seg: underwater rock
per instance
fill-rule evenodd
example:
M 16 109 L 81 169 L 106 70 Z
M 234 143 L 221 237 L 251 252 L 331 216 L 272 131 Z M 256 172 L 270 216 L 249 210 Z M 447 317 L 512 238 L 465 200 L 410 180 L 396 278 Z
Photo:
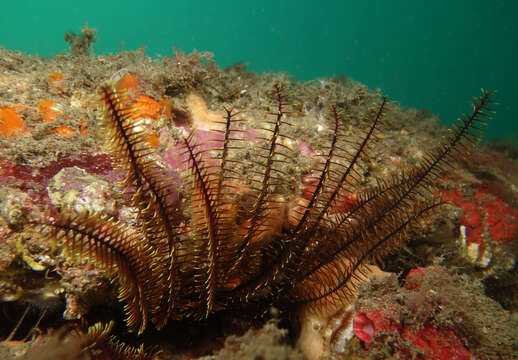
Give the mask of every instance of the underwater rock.
M 473 358 L 509 358 L 518 350 L 518 327 L 517 319 L 511 317 L 510 313 L 484 294 L 480 283 L 471 284 L 468 278 L 457 275 L 437 266 L 414 269 L 410 271 L 401 286 L 396 276 L 372 277 L 370 281 L 362 283 L 356 301 L 349 306 L 340 309 L 326 319 L 318 319 L 310 315 L 305 318 L 311 321 L 312 332 L 303 328 L 299 342 L 304 341 L 300 346 L 308 359 L 384 358 L 392 356 L 402 359 L 450 359 L 467 360 Z
M 61 283 L 64 289 L 65 307 L 63 314 L 63 318 L 69 320 L 79 320 L 85 317 L 91 307 L 100 304 L 108 304 L 114 300 L 112 293 L 112 289 L 103 272 L 87 265 L 79 267 L 71 267 L 63 268 L 61 272 L 62 276 Z
M 109 186 L 108 182 L 104 180 L 89 174 L 83 169 L 74 166 L 65 168 L 55 175 L 49 182 L 47 189 L 52 205 L 58 209 L 69 208 L 79 213 L 84 211 L 114 216 L 117 212 L 115 198 L 109 194 L 114 191 Z
M 304 356 L 298 351 L 287 344 L 288 337 L 287 330 L 283 329 L 279 329 L 274 321 L 270 321 L 259 329 L 252 329 L 241 336 L 229 336 L 225 341 L 224 347 L 213 356 L 203 358 L 207 360 L 254 360 L 258 359 L 267 360 L 305 360 Z
M 2 72 L 0 78 L 12 91 L 1 94 L 14 128 L 5 128 L 7 137 L 0 139 L 0 195 L 3 223 L 0 229 L 0 246 L 4 246 L 0 260 L 2 276 L 7 277 L 17 271 L 21 277 L 0 283 L 7 300 L 23 300 L 23 294 L 32 294 L 21 279 L 38 277 L 34 283 L 40 293 L 54 291 L 65 303 L 65 309 L 54 320 L 91 318 L 93 304 L 117 308 L 116 289 L 107 273 L 81 259 L 73 261 L 41 233 L 28 231 L 28 221 L 46 214 L 49 220 L 58 208 L 72 208 L 112 216 L 133 229 L 124 234 L 132 239 L 142 224 L 141 209 L 133 205 L 120 206 L 134 195 L 134 186 L 120 191 L 116 183 L 124 179 L 124 173 L 113 166 L 117 161 L 105 148 L 106 129 L 99 127 L 96 88 L 107 83 L 118 83 L 121 94 L 126 92 L 135 110 L 135 129 L 155 152 L 142 154 L 172 185 L 166 203 L 181 207 L 187 202 L 193 177 L 181 177 L 181 173 L 194 166 L 187 156 L 178 153 L 179 145 L 194 127 L 199 129 L 190 139 L 199 153 L 195 157 L 197 162 L 211 158 L 216 164 L 222 155 L 211 148 L 213 139 L 222 139 L 220 120 L 232 109 L 249 124 L 245 132 L 232 134 L 245 143 L 231 155 L 237 184 L 220 214 L 236 216 L 237 232 L 246 232 L 249 211 L 254 205 L 249 195 L 257 184 L 252 182 L 258 150 L 271 135 L 271 129 L 264 130 L 273 84 L 280 84 L 290 96 L 290 109 L 280 117 L 294 122 L 272 148 L 289 150 L 290 160 L 278 167 L 279 181 L 268 188 L 268 210 L 259 216 L 269 228 L 251 242 L 255 248 L 268 245 L 282 227 L 294 228 L 319 187 L 319 171 L 325 162 L 330 140 L 335 132 L 326 110 L 333 105 L 348 115 L 340 119 L 341 152 L 353 152 L 365 115 L 370 113 L 380 95 L 353 81 L 323 80 L 308 86 L 279 74 L 262 75 L 199 63 L 208 55 L 178 53 L 176 58 L 151 59 L 138 52 L 82 59 L 80 65 L 64 56 L 46 60 L 27 57 L 0 49 L 3 58 L 19 65 L 17 71 Z M 420 280 L 414 272 L 401 287 L 392 275 L 386 282 L 368 282 L 357 296 L 355 291 L 329 302 L 319 302 L 320 308 L 288 309 L 282 316 L 293 319 L 294 328 L 303 323 L 298 344 L 308 357 L 387 354 L 443 356 L 460 356 L 484 354 L 509 354 L 514 345 L 509 330 L 509 314 L 485 297 L 479 284 L 471 286 L 435 267 Z M 483 186 L 467 188 L 468 180 L 449 186 L 450 179 L 441 178 L 438 185 L 445 198 L 464 211 L 456 230 L 465 234 L 465 244 L 450 244 L 459 252 L 464 252 L 474 268 L 469 274 L 474 279 L 511 272 L 515 255 L 503 250 L 516 243 L 514 204 L 489 184 L 487 192 Z M 389 179 L 394 171 L 418 164 L 433 148 L 445 131 L 433 118 L 388 103 L 387 119 L 390 125 L 383 129 L 382 141 L 369 148 L 370 157 L 358 159 L 362 169 L 355 175 L 357 187 L 348 192 L 338 191 L 325 221 L 353 209 L 361 200 L 362 190 L 376 185 L 377 179 Z M 251 330 L 241 341 L 232 338 L 221 352 L 210 342 L 209 351 L 221 357 L 256 353 L 266 359 L 269 348 L 291 358 L 299 358 L 300 354 L 277 340 L 258 345 L 271 330 Z M 413 267 L 402 254 L 413 253 L 413 246 L 425 237 L 436 238 L 444 223 L 455 222 L 454 213 L 445 211 L 423 219 L 407 234 L 411 239 L 408 250 L 390 257 L 402 260 L 390 271 L 399 272 Z M 200 200 L 196 206 L 176 211 L 182 248 L 192 228 L 187 219 L 205 203 Z M 449 297 L 454 296 L 488 318 L 497 318 L 502 328 L 480 319 L 467 309 L 456 307 Z M 264 311 L 246 309 L 231 313 L 251 327 Z M 224 283 L 228 290 L 241 285 L 249 274 L 243 271 Z M 204 266 L 183 269 L 178 274 L 182 279 L 198 277 Z M 192 296 L 180 294 L 185 313 L 198 307 Z M 159 346 L 166 347 L 174 336 L 165 327 Z M 184 247 L 180 252 L 191 262 L 202 256 Z M 479 184 L 480 171 L 470 170 L 462 169 L 471 176 L 471 184 Z M 171 321 L 186 321 L 186 326 L 196 327 L 179 312 Z M 248 263 L 253 270 L 268 259 L 255 259 Z M 309 280 L 310 292 L 319 293 L 319 285 Z M 445 352 L 446 337 L 457 352 Z M 444 266 L 456 266 L 452 259 L 444 256 Z M 265 308 L 263 293 L 254 298 Z M 418 260 L 430 265 L 433 260 L 423 257 Z M 432 311 L 432 305 L 438 305 L 439 314 Z M 114 332 L 126 335 L 121 326 Z M 115 319 L 122 325 L 121 313 Z M 38 305 L 42 297 L 33 297 Z M 461 312 L 456 319 L 453 310 Z M 493 344 L 500 341 L 500 350 Z
M 469 359 L 474 356 L 478 358 L 507 358 L 513 355 L 517 348 L 518 323 L 510 317 L 510 313 L 485 295 L 480 284 L 471 284 L 468 279 L 451 273 L 440 267 L 426 267 L 412 270 L 406 277 L 404 285 L 400 286 L 394 276 L 383 282 L 375 280 L 362 287 L 355 307 L 354 328 L 355 336 L 361 341 L 362 347 L 360 353 L 372 356 L 384 352 L 397 353 L 400 358 L 430 358 Z
M 469 186 L 464 186 L 444 191 L 442 195 L 442 199 L 449 202 L 462 209 L 463 214 L 459 221 L 458 230 L 459 254 L 473 266 L 479 269 L 481 278 L 501 275 L 513 269 L 516 265 L 517 258 L 516 253 L 511 250 L 518 240 L 518 211 L 500 196 L 494 193 L 484 184 L 473 184 Z
M 340 303 L 336 304 L 331 303 L 323 309 L 315 308 L 310 304 L 303 306 L 299 312 L 299 320 L 301 328 L 299 337 L 297 341 L 297 346 L 309 360 L 316 360 L 326 355 L 337 354 L 343 354 L 347 345 L 354 336 L 353 321 L 356 313 L 355 306 L 356 298 L 351 296 L 348 300 L 344 299 Z M 381 271 L 377 266 L 369 266 L 361 277 L 354 279 L 356 283 L 355 286 L 361 286 L 361 284 L 372 279 L 376 279 L 380 281 L 391 274 Z

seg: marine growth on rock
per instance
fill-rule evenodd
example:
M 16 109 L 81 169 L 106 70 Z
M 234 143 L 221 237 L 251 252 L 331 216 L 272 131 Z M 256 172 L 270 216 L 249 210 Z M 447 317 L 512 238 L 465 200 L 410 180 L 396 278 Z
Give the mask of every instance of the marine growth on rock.
M 95 127 L 83 118 L 70 125 L 67 107 L 54 100 L 35 103 L 34 122 L 18 122 L 20 108 L 2 107 L 6 120 L 5 137 L 26 136 L 43 125 L 50 128 L 49 134 L 71 141 L 100 135 L 105 143 L 98 153 L 74 154 L 57 158 L 38 168 L 4 159 L 0 164 L 5 178 L 16 179 L 15 191 L 8 202 L 23 199 L 17 207 L 4 203 L 4 217 L 12 232 L 26 238 L 19 241 L 23 260 L 37 271 L 58 266 L 53 258 L 34 260 L 23 248 L 22 241 L 57 244 L 57 249 L 65 248 L 70 264 L 92 263 L 94 267 L 72 279 L 73 270 L 61 271 L 60 276 L 75 284 L 85 273 L 96 279 L 84 293 L 95 292 L 95 286 L 105 287 L 98 278 L 105 274 L 112 281 L 126 319 L 116 325 L 142 337 L 175 321 L 203 321 L 223 312 L 244 313 L 260 319 L 274 307 L 292 318 L 334 318 L 339 324 L 362 318 L 349 312 L 359 283 L 380 271 L 375 266 L 395 252 L 435 214 L 456 190 L 442 192 L 441 181 L 473 148 L 485 119 L 491 116 L 492 92 L 485 91 L 473 101 L 473 111 L 462 119 L 440 143 L 407 153 L 386 148 L 397 143 L 386 138 L 398 134 L 393 128 L 394 105 L 377 93 L 361 103 L 366 91 L 356 87 L 351 97 L 329 96 L 333 91 L 311 90 L 312 102 L 301 101 L 301 90 L 282 78 L 263 80 L 268 86 L 254 88 L 221 80 L 215 93 L 209 93 L 209 75 L 197 68 L 189 55 L 177 54 L 176 66 L 183 66 L 174 79 L 147 78 L 148 91 L 142 91 L 138 73 L 119 69 L 112 77 L 91 85 L 97 89 L 95 97 L 66 90 L 68 76 L 49 75 L 48 83 L 59 98 L 69 97 L 72 108 L 96 107 Z M 91 357 L 101 353 L 116 358 L 153 358 L 156 354 L 152 349 L 127 347 L 108 335 L 115 325 L 110 319 L 89 323 L 89 309 L 65 289 L 67 318 L 84 321 L 74 343 Z M 357 330 L 361 341 L 370 341 L 374 334 Z M 208 92 L 216 101 L 205 103 Z M 315 87 L 332 86 L 324 81 Z M 298 342 L 309 357 L 311 352 Z M 399 134 L 410 138 L 403 128 Z

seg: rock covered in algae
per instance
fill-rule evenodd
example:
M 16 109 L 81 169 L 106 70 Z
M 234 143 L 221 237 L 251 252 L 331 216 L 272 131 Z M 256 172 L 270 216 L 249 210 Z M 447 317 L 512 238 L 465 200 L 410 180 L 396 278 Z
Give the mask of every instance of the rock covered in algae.
M 111 216 L 116 215 L 116 200 L 109 194 L 113 192 L 112 185 L 101 178 L 89 174 L 83 169 L 75 166 L 64 168 L 59 171 L 49 182 L 47 189 L 52 205 L 59 209 L 67 208 L 79 213 L 83 212 L 100 213 Z
M 152 59 L 138 51 L 78 60 L 61 55 L 51 59 L 43 59 L 0 49 L 3 61 L 0 82 L 11 91 L 1 91 L 2 108 L 9 107 L 7 113 L 17 117 L 16 130 L 3 123 L 0 153 L 2 223 L 0 227 L 0 269 L 5 292 L 11 294 L 2 301 L 22 301 L 24 294 L 43 293 L 49 289 L 64 289 L 57 292 L 66 305 L 59 318 L 77 319 L 88 315 L 92 304 L 116 303 L 108 282 L 103 273 L 87 264 L 71 264 L 59 250 L 55 251 L 36 234 L 27 234 L 12 241 L 12 231 L 21 228 L 33 212 L 42 213 L 48 205 L 100 212 L 130 222 L 134 220 L 134 208 L 117 206 L 122 202 L 115 183 L 122 179 L 104 145 L 104 135 L 97 122 L 95 88 L 107 81 L 123 83 L 132 98 L 142 108 L 143 124 L 151 134 L 147 141 L 157 150 L 154 159 L 174 173 L 181 170 L 182 160 L 174 151 L 176 142 L 194 127 L 199 128 L 200 142 L 206 141 L 214 122 L 221 118 L 223 108 L 246 110 L 246 120 L 259 129 L 265 117 L 266 95 L 274 83 L 282 83 L 293 96 L 296 123 L 283 145 L 293 150 L 293 160 L 287 169 L 294 185 L 280 190 L 287 195 L 310 193 L 315 184 L 310 171 L 331 130 L 325 109 L 334 103 L 349 114 L 343 124 L 344 135 L 354 139 L 361 120 L 378 94 L 368 91 L 365 86 L 347 79 L 325 79 L 306 86 L 281 74 L 258 75 L 238 66 L 219 69 L 205 53 L 185 54 L 179 51 L 174 58 Z M 517 278 L 512 272 L 513 263 L 503 259 L 508 245 L 516 244 L 516 235 L 507 221 L 515 216 L 516 203 L 499 195 L 493 176 L 482 177 L 480 169 L 464 165 L 453 172 L 454 184 L 447 178 L 443 191 L 462 212 L 444 211 L 438 219 L 427 220 L 421 233 L 411 233 L 410 256 L 397 254 L 393 263 L 388 260 L 385 270 L 397 272 L 431 264 L 438 257 L 443 259 L 443 266 L 456 265 L 457 258 L 450 255 L 467 252 L 472 265 L 468 275 L 481 280 L 496 274 L 511 283 Z M 392 104 L 389 112 L 390 124 L 383 134 L 383 145 L 372 151 L 379 156 L 366 165 L 368 171 L 359 175 L 365 186 L 375 178 L 418 162 L 445 132 L 426 111 L 406 110 Z M 379 324 L 388 319 L 401 322 L 402 313 L 388 314 L 375 298 L 389 292 L 387 303 L 408 307 L 408 315 L 424 327 L 429 320 L 400 298 L 404 291 L 411 299 L 422 299 L 422 292 L 399 287 L 392 281 L 385 287 L 369 286 L 351 308 L 342 309 L 330 319 L 321 343 L 323 352 L 343 357 L 354 343 L 359 354 L 368 340 L 359 330 L 377 323 L 370 309 L 380 310 Z M 264 342 L 264 350 L 245 351 L 244 343 L 254 344 L 261 336 L 260 332 L 253 331 L 241 340 L 231 339 L 220 355 L 264 353 L 278 344 Z M 236 169 L 245 180 L 250 167 L 249 160 L 259 134 L 251 130 L 246 134 L 247 144 L 239 156 L 245 159 Z M 380 333 L 373 332 L 371 341 L 381 338 L 369 351 L 383 353 L 387 340 L 380 334 L 394 330 L 380 326 Z M 358 314 L 364 313 L 364 325 L 341 327 L 346 313 L 354 320 Z M 440 296 L 430 297 L 442 303 L 445 284 L 424 280 Z M 462 287 L 462 294 L 480 299 L 480 288 Z M 490 161 L 479 158 L 473 162 L 483 164 L 486 174 L 501 176 L 491 169 Z M 504 319 L 504 312 L 493 305 L 487 307 L 488 315 Z M 478 335 L 487 324 L 468 318 L 473 325 L 472 334 Z M 28 288 L 22 278 L 37 278 L 37 288 Z M 475 354 L 483 347 L 469 342 L 467 350 Z M 489 191 L 478 200 L 480 189 L 477 185 L 488 185 Z M 465 234 L 466 250 L 455 240 Z M 504 298 L 510 309 L 516 311 L 513 299 Z M 405 345 L 416 353 L 424 350 L 416 345 Z M 506 178 L 506 189 L 511 189 L 515 179 Z M 488 234 L 507 241 L 489 242 Z M 469 213 L 475 207 L 482 220 L 475 222 L 477 213 Z M 475 206 L 468 205 L 472 195 L 478 201 Z M 283 345 L 278 354 L 288 354 L 287 346 Z M 454 187 L 464 195 L 455 198 Z M 466 328 L 455 328 L 456 337 Z M 505 217 L 495 218 L 498 213 L 507 213 Z M 397 332 L 402 333 L 404 328 L 398 324 Z M 430 330 L 427 335 L 442 336 Z M 14 327 L 13 322 L 6 322 L 6 327 Z M 479 243 L 477 234 L 485 234 Z M 422 239 L 435 239 L 431 244 Z M 21 276 L 11 276 L 16 270 Z
M 437 266 L 414 269 L 406 276 L 403 286 L 399 283 L 397 277 L 393 275 L 382 279 L 375 279 L 362 285 L 352 311 L 339 317 L 339 321 L 333 320 L 334 331 L 325 339 L 328 343 L 328 351 L 323 358 L 373 358 L 386 357 L 389 353 L 398 358 L 448 359 L 495 358 L 511 358 L 518 349 L 518 320 L 496 302 L 485 295 L 481 282 L 472 282 L 468 277 L 455 274 Z M 354 336 L 347 338 L 342 337 L 348 325 Z

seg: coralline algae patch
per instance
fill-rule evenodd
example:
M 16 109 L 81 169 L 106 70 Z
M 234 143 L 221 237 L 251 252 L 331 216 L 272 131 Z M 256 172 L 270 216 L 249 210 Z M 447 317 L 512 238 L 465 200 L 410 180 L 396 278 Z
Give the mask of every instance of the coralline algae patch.
M 463 192 L 455 188 L 443 192 L 442 200 L 447 201 L 462 209 L 463 214 L 460 220 L 459 235 L 461 247 L 469 261 L 481 268 L 487 268 L 497 262 L 503 271 L 507 271 L 513 267 L 515 260 L 511 253 L 505 251 L 518 239 L 518 211 L 483 185 L 474 183 L 468 191 Z
M 63 169 L 76 166 L 91 174 L 97 174 L 110 175 L 109 178 L 115 178 L 120 179 L 120 177 L 114 174 L 111 156 L 107 154 L 79 154 L 60 158 L 40 168 L 22 164 L 16 163 L 6 159 L 0 159 L 0 185 L 18 189 L 30 195 L 35 203 L 40 203 L 44 204 L 48 202 L 47 186 L 50 180 Z

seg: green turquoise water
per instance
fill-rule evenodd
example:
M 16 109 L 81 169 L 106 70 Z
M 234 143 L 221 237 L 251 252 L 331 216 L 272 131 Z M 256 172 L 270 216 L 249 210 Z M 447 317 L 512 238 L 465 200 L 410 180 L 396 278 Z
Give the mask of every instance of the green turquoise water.
M 470 111 L 468 99 L 480 93 L 479 88 L 498 89 L 498 115 L 486 133 L 488 137 L 518 138 L 518 107 L 514 104 L 518 89 L 518 40 L 518 1 L 449 0 L 423 1 L 345 1 L 284 0 L 241 1 L 109 1 L 20 0 L 3 2 L 0 14 L 0 47 L 49 56 L 69 49 L 63 38 L 64 32 L 71 30 L 78 32 L 85 23 L 98 30 L 100 39 L 95 45 L 96 53 L 118 52 L 122 41 L 125 49 L 136 49 L 144 44 L 149 55 L 170 54 L 173 44 L 188 52 L 194 49 L 213 52 L 218 63 L 223 66 L 239 62 L 249 63 L 249 69 L 257 71 L 283 71 L 305 80 L 342 74 L 382 91 L 405 106 L 427 109 L 438 115 L 444 123 L 452 123 L 461 113 Z

